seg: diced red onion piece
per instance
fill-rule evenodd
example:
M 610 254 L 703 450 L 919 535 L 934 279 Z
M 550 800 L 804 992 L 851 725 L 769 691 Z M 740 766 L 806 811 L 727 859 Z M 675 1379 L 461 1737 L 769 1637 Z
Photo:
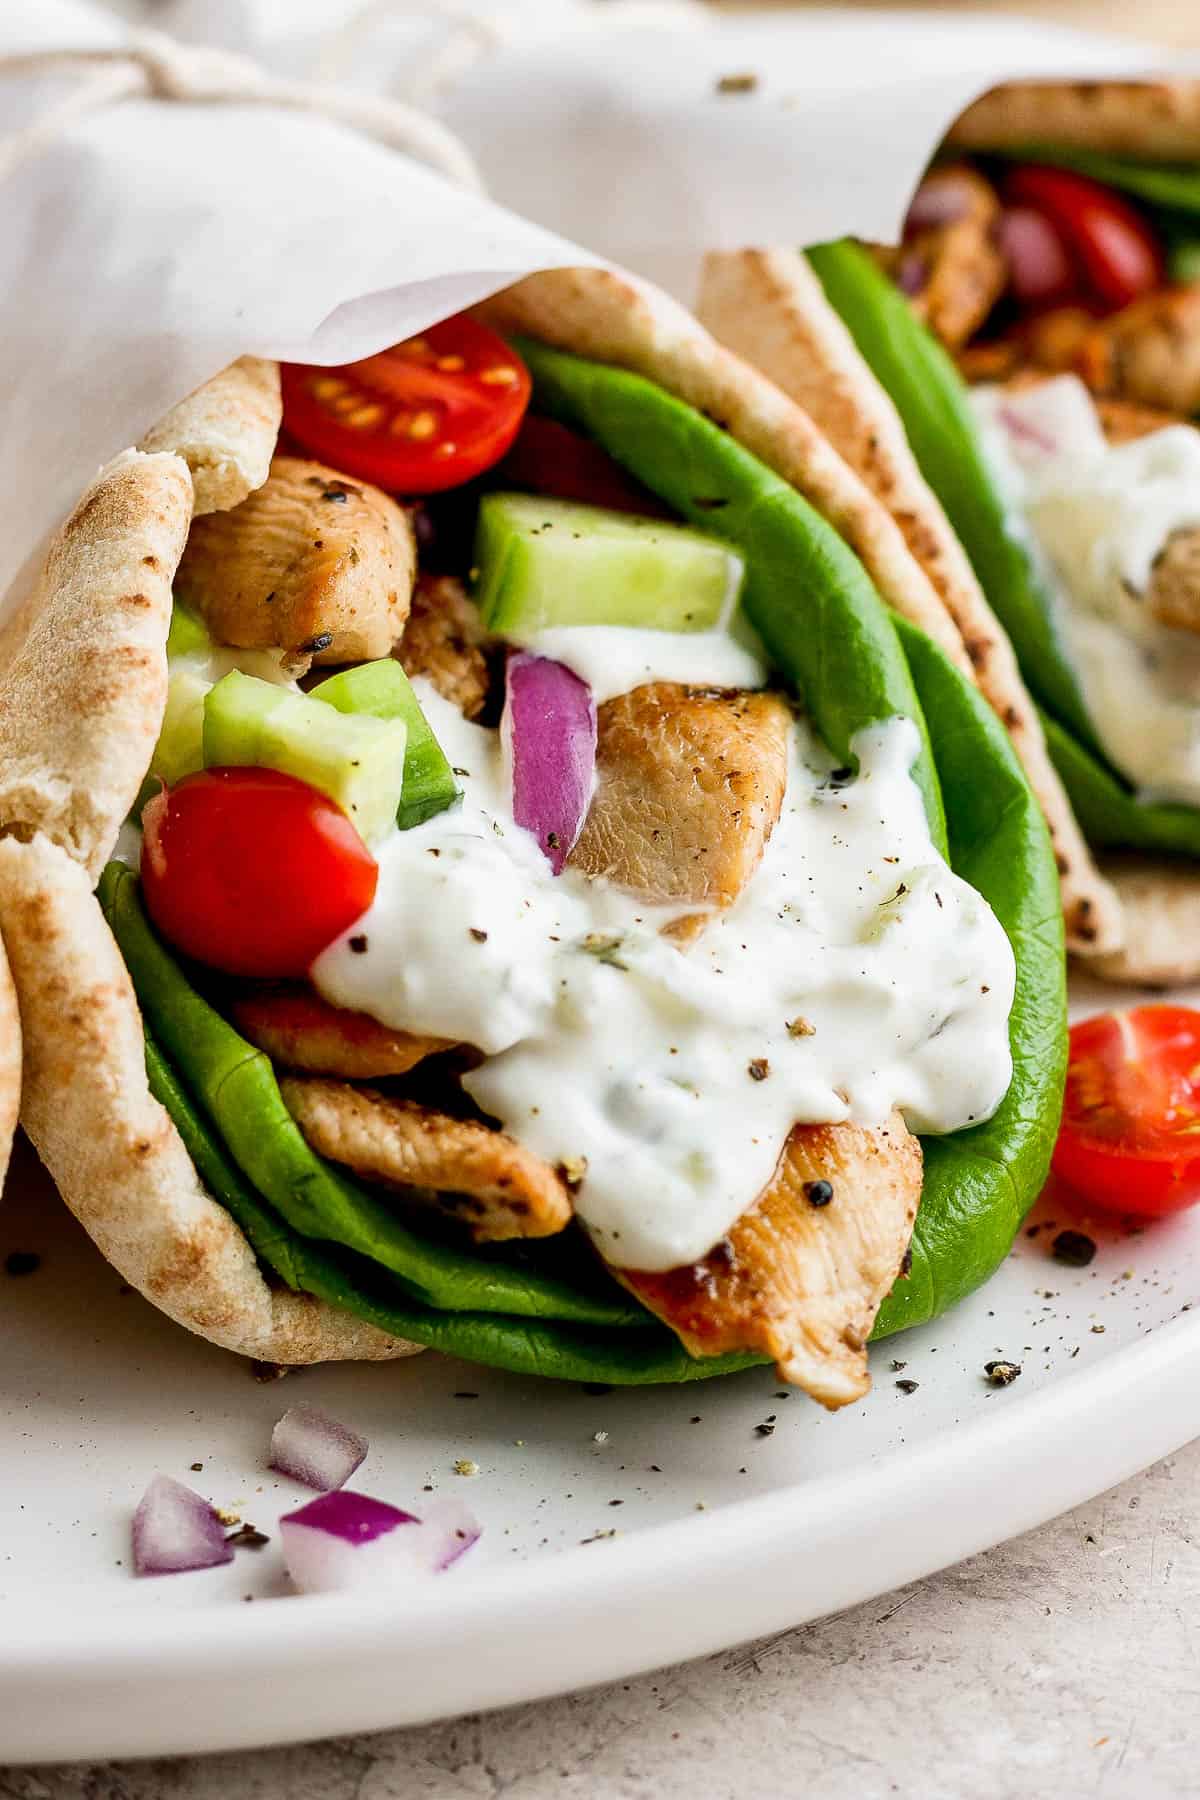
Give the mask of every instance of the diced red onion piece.
M 319 1496 L 279 1520 L 285 1562 L 294 1585 L 306 1594 L 367 1586 L 403 1585 L 426 1578 L 434 1572 L 422 1550 L 420 1521 L 408 1512 L 345 1487 Z
M 304 1406 L 295 1406 L 288 1409 L 275 1425 L 271 1438 L 269 1466 L 321 1492 L 339 1489 L 363 1462 L 369 1447 L 365 1439 L 320 1409 Z
M 563 664 L 523 651 L 512 652 L 507 663 L 507 689 L 502 729 L 511 759 L 514 819 L 535 835 L 555 874 L 559 874 L 581 831 L 593 793 L 597 736 L 596 708 L 588 685 Z
M 421 1527 L 423 1542 L 421 1546 L 434 1572 L 442 1572 L 459 1559 L 481 1537 L 482 1527 L 464 1502 L 451 1496 L 430 1505 L 425 1511 Z
M 914 196 L 904 223 L 904 235 L 954 223 L 968 214 L 971 204 L 971 195 L 965 184 L 942 175 L 923 182 Z
M 1067 297 L 1075 285 L 1075 274 L 1069 255 L 1055 226 L 1045 215 L 1033 208 L 1014 206 L 1005 209 L 999 222 L 999 242 L 1008 262 L 1010 287 L 1015 298 L 1024 305 L 1037 305 Z
M 421 1583 L 447 1570 L 480 1538 L 482 1528 L 463 1502 L 451 1498 L 432 1504 L 423 1521 L 405 1511 L 352 1490 L 340 1489 L 322 1495 L 279 1520 L 284 1557 L 293 1584 L 303 1592 L 312 1593 L 363 1587 L 405 1587 Z
M 1051 434 L 1011 406 L 1003 405 L 996 409 L 996 419 L 1014 441 L 1049 455 L 1054 454 L 1059 446 Z
M 137 1575 L 157 1575 L 198 1570 L 231 1562 L 235 1553 L 213 1508 L 200 1495 L 167 1475 L 155 1475 L 133 1514 L 132 1539 L 134 1563 Z
M 927 258 L 917 250 L 909 250 L 902 253 L 895 270 L 895 279 L 902 292 L 910 297 L 914 297 L 922 292 L 928 280 L 930 270 Z

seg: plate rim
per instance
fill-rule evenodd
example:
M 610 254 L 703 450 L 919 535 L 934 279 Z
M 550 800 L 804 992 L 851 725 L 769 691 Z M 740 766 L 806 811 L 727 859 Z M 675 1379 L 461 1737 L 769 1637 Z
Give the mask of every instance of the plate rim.
M 385 1596 L 332 1595 L 150 1616 L 113 1642 L 114 1616 L 101 1606 L 47 1619 L 15 1604 L 0 1644 L 0 1682 L 9 1723 L 0 1728 L 0 1759 L 20 1761 L 228 1750 L 402 1726 L 535 1699 L 699 1656 L 863 1602 L 1019 1534 L 1114 1485 L 1200 1434 L 1200 1392 L 1193 1378 L 1200 1346 L 1200 1313 L 1186 1310 L 1137 1341 L 1030 1394 L 996 1393 L 996 1410 L 931 1440 L 819 1477 L 606 1540 L 474 1575 L 463 1565 L 447 1584 L 399 1608 Z M 521 1622 L 522 1656 L 511 1654 L 512 1621 Z M 888 1529 L 878 1531 L 884 1501 Z

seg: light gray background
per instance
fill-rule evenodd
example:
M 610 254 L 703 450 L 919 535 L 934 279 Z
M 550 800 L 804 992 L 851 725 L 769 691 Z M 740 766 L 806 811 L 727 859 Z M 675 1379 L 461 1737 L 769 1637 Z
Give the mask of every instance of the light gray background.
M 0 1800 L 413 1800 L 800 1800 L 874 1800 L 875 1796 L 920 1796 L 922 1800 L 1062 1800 L 1200 1795 L 1200 1448 L 1200 1441 L 1124 1485 L 1023 1538 L 848 1613 L 660 1674 L 514 1710 L 374 1737 L 349 1738 L 304 1748 L 198 1759 L 0 1771 Z M 520 1621 L 513 1619 L 513 1655 L 520 1655 Z

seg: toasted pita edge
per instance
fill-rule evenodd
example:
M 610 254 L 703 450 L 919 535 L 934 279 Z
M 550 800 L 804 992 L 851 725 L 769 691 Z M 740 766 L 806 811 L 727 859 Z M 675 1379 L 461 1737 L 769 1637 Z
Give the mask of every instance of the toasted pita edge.
M 236 360 L 171 409 L 141 439 L 137 448 L 144 452 L 174 452 L 186 462 L 193 477 L 195 514 L 231 510 L 266 481 L 283 416 L 279 364 L 250 356 Z
M 0 926 L 8 951 L 26 1047 L 21 1121 L 68 1206 L 121 1275 L 174 1320 L 212 1342 L 249 1357 L 288 1365 L 353 1358 L 379 1360 L 408 1355 L 418 1349 L 318 1300 L 267 1284 L 245 1237 L 229 1213 L 205 1191 L 172 1121 L 148 1090 L 140 1015 L 127 971 L 82 868 L 56 845 L 39 836 L 26 843 L 10 838 L 0 841 Z
M 755 368 L 718 343 L 692 315 L 661 291 L 612 269 L 559 269 L 529 277 L 488 301 L 478 310 L 501 329 L 528 333 L 556 347 L 615 364 L 642 375 L 706 415 L 810 501 L 855 552 L 894 609 L 926 631 L 961 669 L 969 668 L 961 640 L 927 576 L 912 557 L 895 522 L 838 453 L 808 414 Z
M 1200 980 L 1200 869 L 1193 863 L 1129 853 L 1105 858 L 1102 866 L 1118 897 L 1125 923 L 1124 945 L 1116 953 L 1087 960 L 1086 971 L 1114 984 L 1164 988 Z
M 101 471 L 52 541 L 33 600 L 22 616 L 26 635 L 0 678 L 0 829 L 23 835 L 43 832 L 97 878 L 149 765 L 165 706 L 167 675 L 165 646 L 171 614 L 172 582 L 191 520 L 192 484 L 186 465 L 177 456 L 127 451 Z
M 946 141 L 956 147 L 980 151 L 1042 144 L 1136 156 L 1152 161 L 1192 160 L 1200 155 L 1200 79 L 1139 80 L 1019 81 L 993 88 L 967 108 L 951 128 Z
M 973 679 L 1009 733 L 1049 827 L 1059 870 L 1069 948 L 1089 957 L 1119 950 L 1124 927 L 1116 895 L 1097 869 L 1047 751 L 1037 711 L 1025 687 L 1012 646 L 990 606 L 943 509 L 921 473 L 894 403 L 865 361 L 806 258 L 795 249 L 750 250 L 709 254 L 703 266 L 698 314 L 713 335 L 755 364 L 784 392 L 806 408 L 833 445 L 895 521 L 911 553 L 924 570 L 965 646 Z

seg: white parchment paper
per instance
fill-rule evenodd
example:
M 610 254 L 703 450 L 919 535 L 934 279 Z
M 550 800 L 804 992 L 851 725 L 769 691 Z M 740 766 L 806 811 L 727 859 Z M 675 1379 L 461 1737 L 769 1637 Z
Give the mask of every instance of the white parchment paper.
M 686 2 L 649 9 L 555 0 L 503 8 L 503 42 L 465 67 L 434 96 L 439 112 L 475 153 L 498 205 L 464 193 L 411 161 L 327 120 L 259 107 L 127 100 L 83 121 L 0 185 L 0 386 L 5 402 L 0 447 L 0 592 L 102 462 L 215 370 L 242 352 L 332 362 L 369 354 L 535 269 L 608 257 L 661 277 L 687 297 L 698 255 L 708 245 L 819 240 L 848 231 L 888 238 L 897 228 L 916 177 L 949 120 L 980 90 L 1011 73 L 1133 73 L 1154 62 L 1151 51 L 1021 21 L 823 10 L 716 18 Z M 296 76 L 335 72 L 376 92 L 412 92 L 448 30 L 444 19 L 376 5 L 369 16 L 342 0 L 144 0 L 141 19 L 257 54 Z M 127 27 L 82 0 L 40 0 L 36 7 L 0 9 L 0 53 L 47 44 L 110 42 Z M 68 79 L 0 78 L 0 127 L 9 132 L 66 89 Z M 753 75 L 750 91 L 720 92 L 722 76 Z

